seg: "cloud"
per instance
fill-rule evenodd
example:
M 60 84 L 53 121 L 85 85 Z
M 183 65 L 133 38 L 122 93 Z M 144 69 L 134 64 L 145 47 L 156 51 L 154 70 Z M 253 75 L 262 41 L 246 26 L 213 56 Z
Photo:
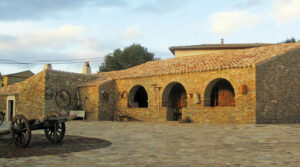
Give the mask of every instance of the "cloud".
M 244 28 L 250 27 L 259 23 L 261 19 L 256 15 L 249 13 L 245 11 L 241 11 L 237 10 L 238 11 L 214 13 L 210 16 L 209 21 L 210 21 L 212 25 L 212 29 L 216 34 L 223 35 L 231 34 Z
M 11 21 L 19 20 L 31 20 L 40 19 L 46 16 L 51 16 L 56 14 L 59 12 L 66 12 L 71 11 L 71 12 L 75 9 L 80 9 L 88 6 L 99 7 L 99 8 L 104 7 L 121 7 L 126 5 L 125 0 L 0 0 L 0 20 L 13 20 Z
M 5 59 L 14 60 L 18 62 L 33 62 L 37 60 L 48 60 L 71 59 L 78 59 L 99 57 L 104 56 L 103 47 L 101 42 L 96 39 L 92 37 L 87 35 L 85 28 L 81 26 L 71 25 L 65 25 L 53 29 L 49 29 L 35 30 L 31 32 L 24 32 L 20 34 L 0 34 L 0 59 Z
M 162 14 L 166 13 L 170 13 L 178 11 L 183 8 L 182 7 L 182 6 L 187 4 L 189 0 L 185 0 L 184 2 L 181 0 L 146 0 L 142 1 L 134 10 L 134 11 L 146 13 Z
M 278 23 L 281 23 L 298 19 L 300 18 L 300 9 L 299 11 L 300 4 L 300 0 L 275 0 L 273 4 L 273 11 L 272 15 Z
M 141 37 L 142 33 L 141 34 L 140 26 L 138 25 L 134 25 L 136 26 L 133 26 L 127 29 L 126 31 L 121 34 L 121 37 L 124 38 L 137 38 Z
M 56 29 L 52 29 L 40 30 L 32 32 L 25 32 L 19 35 L 4 35 L 0 36 L 0 49 L 5 49 L 9 50 L 10 49 L 15 50 L 16 48 L 19 49 L 25 49 L 46 48 L 62 48 L 69 44 L 70 43 L 78 41 L 81 33 L 83 33 L 84 29 L 84 28 L 80 26 L 68 25 L 64 25 Z
M 111 52 L 115 49 L 121 47 L 120 38 L 118 37 L 108 40 L 102 39 L 100 40 L 94 37 L 85 27 L 76 25 L 63 25 L 58 27 L 49 29 L 43 29 L 39 28 L 30 30 L 26 29 L 26 31 L 14 33 L 14 30 L 0 33 L 0 69 L 3 74 L 11 73 L 29 69 L 38 72 L 41 70 L 44 63 L 49 63 L 59 60 L 66 60 L 83 59 L 98 58 L 95 60 L 90 62 L 93 66 L 93 68 L 96 68 L 102 63 L 104 57 L 106 53 Z M 54 64 L 55 69 L 77 72 L 81 72 L 82 70 L 81 66 L 82 62 L 78 64 L 70 64 L 70 62 L 63 62 L 66 64 Z M 35 63 L 33 64 L 26 64 L 22 65 L 10 64 L 6 61 L 2 60 L 11 60 L 16 62 L 29 63 Z M 40 63 L 39 60 L 48 60 Z M 92 71 L 97 71 L 96 69 Z
M 243 9 L 247 9 L 256 7 L 260 6 L 263 2 L 263 0 L 240 0 L 236 5 L 236 7 Z

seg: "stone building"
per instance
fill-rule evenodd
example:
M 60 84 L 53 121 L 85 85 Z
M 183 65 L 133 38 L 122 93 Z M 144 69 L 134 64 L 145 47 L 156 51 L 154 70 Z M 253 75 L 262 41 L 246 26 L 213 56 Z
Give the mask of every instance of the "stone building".
M 34 75 L 35 74 L 28 70 L 26 71 L 11 74 L 3 75 L 2 78 L 0 74 L 0 87 L 4 87 L 15 83 L 21 82 Z
M 291 44 L 234 44 L 206 45 L 171 47 L 170 49 L 176 58 L 149 62 L 126 70 L 91 74 L 89 65 L 85 64 L 84 74 L 76 74 L 46 69 L 19 84 L 12 85 L 4 89 L 0 89 L 0 109 L 9 113 L 7 105 L 9 96 L 15 97 L 15 113 L 21 113 L 30 118 L 40 118 L 52 111 L 57 111 L 66 113 L 70 110 L 80 109 L 87 111 L 87 120 L 118 120 L 122 119 L 159 122 L 175 121 L 189 117 L 193 122 L 204 123 L 300 123 L 300 103 L 299 99 L 300 87 L 300 42 Z

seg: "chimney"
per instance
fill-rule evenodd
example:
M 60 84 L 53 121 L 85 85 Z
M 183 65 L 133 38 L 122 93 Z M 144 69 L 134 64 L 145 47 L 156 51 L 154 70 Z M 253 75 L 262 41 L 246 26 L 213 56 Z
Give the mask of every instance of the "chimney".
M 222 37 L 221 41 L 221 45 L 225 44 L 224 43 L 224 39 Z
M 83 69 L 83 74 L 85 74 L 90 75 L 91 73 L 91 68 L 88 61 L 86 62 L 85 63 Z
M 50 64 L 45 64 L 44 66 L 44 70 L 52 70 L 52 65 Z

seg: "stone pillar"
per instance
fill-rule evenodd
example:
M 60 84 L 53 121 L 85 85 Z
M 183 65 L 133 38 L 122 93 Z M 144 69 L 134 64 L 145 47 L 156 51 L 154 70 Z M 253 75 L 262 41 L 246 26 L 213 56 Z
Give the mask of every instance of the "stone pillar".
M 52 70 L 52 65 L 50 64 L 45 64 L 44 66 L 44 70 Z
M 83 69 L 83 74 L 85 74 L 90 75 L 91 73 L 91 68 L 88 61 L 86 62 L 85 63 Z

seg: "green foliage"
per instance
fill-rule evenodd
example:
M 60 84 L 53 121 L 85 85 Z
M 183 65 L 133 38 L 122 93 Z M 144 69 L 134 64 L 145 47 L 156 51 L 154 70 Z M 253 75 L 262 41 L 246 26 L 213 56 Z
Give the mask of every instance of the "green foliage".
M 112 53 L 107 54 L 104 61 L 99 68 L 99 72 L 105 72 L 117 70 L 122 70 L 135 66 L 142 64 L 148 61 L 157 60 L 154 56 L 154 54 L 149 52 L 148 52 L 147 48 L 144 47 L 138 44 L 134 44 L 130 46 L 123 49 L 125 50 L 116 49 L 116 50 Z
M 283 43 L 295 43 L 296 41 L 296 40 L 293 36 L 292 38 L 288 38 L 284 41 L 280 42 Z

